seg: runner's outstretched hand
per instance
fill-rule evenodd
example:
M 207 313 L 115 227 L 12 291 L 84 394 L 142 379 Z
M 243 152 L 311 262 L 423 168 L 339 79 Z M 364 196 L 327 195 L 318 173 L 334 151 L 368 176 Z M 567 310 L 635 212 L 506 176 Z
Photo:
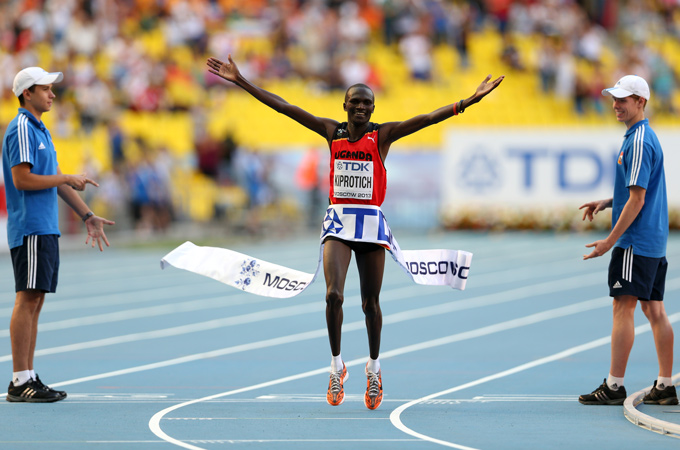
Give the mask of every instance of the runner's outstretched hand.
M 235 83 L 240 73 L 230 54 L 228 56 L 228 62 L 223 62 L 216 58 L 211 57 L 207 60 L 207 64 L 209 68 L 209 72 L 214 74 L 228 81 Z
M 499 86 L 504 79 L 504 75 L 499 77 L 492 81 L 490 81 L 492 76 L 488 75 L 477 88 L 474 97 L 473 103 L 479 102 L 483 98 Z

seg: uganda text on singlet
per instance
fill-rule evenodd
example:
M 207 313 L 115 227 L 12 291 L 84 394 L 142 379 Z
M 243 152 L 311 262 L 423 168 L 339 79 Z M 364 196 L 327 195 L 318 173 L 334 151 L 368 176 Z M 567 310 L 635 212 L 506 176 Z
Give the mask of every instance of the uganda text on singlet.
M 378 134 L 379 124 L 369 122 L 367 130 L 361 138 L 354 142 L 350 141 L 346 122 L 339 125 L 334 132 L 330 147 L 331 152 L 330 165 L 330 186 L 329 199 L 331 204 L 360 204 L 380 206 L 384 201 L 386 190 L 386 170 L 378 149 Z

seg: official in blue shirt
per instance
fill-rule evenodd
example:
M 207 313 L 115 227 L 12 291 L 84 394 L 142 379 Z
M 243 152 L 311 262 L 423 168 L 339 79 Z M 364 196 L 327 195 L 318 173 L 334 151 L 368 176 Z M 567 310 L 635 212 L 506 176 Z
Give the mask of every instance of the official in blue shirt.
M 86 225 L 88 235 L 86 242 L 103 250 L 102 242 L 109 245 L 103 229 L 103 224 L 114 225 L 112 221 L 94 215 L 76 191 L 83 191 L 87 184 L 99 185 L 84 175 L 64 175 L 58 166 L 56 152 L 49 132 L 42 121 L 42 114 L 50 111 L 55 97 L 51 86 L 64 78 L 62 72 L 49 73 L 38 67 L 30 67 L 20 71 L 13 81 L 13 91 L 21 106 L 17 115 L 8 126 L 3 141 L 3 163 L 8 215 L 8 238 L 14 270 L 16 298 L 10 325 L 13 366 L 13 374 L 6 399 L 11 402 L 54 402 L 66 397 L 66 392 L 54 390 L 42 383 L 33 366 L 39 315 L 47 292 L 55 292 L 58 278 L 59 258 L 58 195 L 80 216 Z
M 610 372 L 603 384 L 591 393 L 579 396 L 579 401 L 584 404 L 622 405 L 627 395 L 624 386 L 624 375 L 635 336 L 634 315 L 638 300 L 652 328 L 659 365 L 659 372 L 651 390 L 642 400 L 647 404 L 677 405 L 678 401 L 675 387 L 671 379 L 672 375 L 674 334 L 663 304 L 667 267 L 666 248 L 669 227 L 663 152 L 656 135 L 643 114 L 650 97 L 648 83 L 640 76 L 628 75 L 620 79 L 614 87 L 601 91 L 613 98 L 613 108 L 618 121 L 625 123 L 627 129 L 618 158 L 613 198 L 586 203 L 580 207 L 584 210 L 583 219 L 593 220 L 593 215 L 608 207 L 612 207 L 612 229 L 607 238 L 585 245 L 592 250 L 583 260 L 601 256 L 613 248 L 609 271 L 610 296 L 614 297 Z

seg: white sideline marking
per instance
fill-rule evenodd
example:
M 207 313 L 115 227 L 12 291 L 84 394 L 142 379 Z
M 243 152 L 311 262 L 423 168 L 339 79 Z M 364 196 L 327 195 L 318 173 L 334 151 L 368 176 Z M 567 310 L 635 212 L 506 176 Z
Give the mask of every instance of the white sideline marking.
M 609 298 L 598 298 L 534 314 L 520 318 L 441 338 L 399 348 L 381 354 L 381 358 L 384 359 L 412 352 L 435 347 L 450 343 L 487 335 L 540 322 L 551 319 L 595 309 L 609 304 Z M 149 421 L 149 429 L 160 438 L 172 444 L 192 450 L 202 450 L 201 448 L 173 438 L 165 433 L 160 426 L 160 420 L 167 414 L 182 407 L 223 397 L 237 394 L 314 376 L 328 373 L 328 366 L 322 368 L 285 377 L 234 390 L 221 393 L 174 405 L 156 413 Z M 360 358 L 345 362 L 346 367 L 350 367 L 365 364 L 366 358 Z M 357 324 L 362 328 L 365 322 L 361 321 Z
M 402 422 L 400 417 L 404 410 L 417 404 L 448 394 L 462 390 L 511 375 L 542 365 L 607 344 L 611 342 L 611 336 L 607 336 L 578 346 L 573 347 L 546 357 L 540 358 L 535 360 L 495 374 L 442 391 L 435 393 L 429 395 L 402 405 L 394 410 L 390 415 L 390 420 L 394 426 L 405 433 L 423 440 L 444 446 L 464 450 L 477 450 L 473 448 L 460 445 L 431 437 L 415 431 L 405 426 Z M 648 323 L 635 328 L 635 336 L 652 330 Z M 671 323 L 680 320 L 680 313 L 676 313 L 668 317 Z
M 138 400 L 161 399 L 167 399 L 174 396 L 174 394 L 142 393 L 116 393 L 112 394 L 92 393 L 77 393 L 68 395 L 69 400 L 75 399 L 88 400 L 100 400 L 104 399 L 127 400 Z
M 51 386 L 56 387 L 69 385 L 106 378 L 139 372 L 181 364 L 189 362 L 221 356 L 234 353 L 242 352 L 279 345 L 327 336 L 327 330 L 322 329 L 261 341 L 241 345 L 208 352 L 200 353 L 144 365 L 84 377 L 57 383 L 50 384 Z M 363 321 L 354 323 L 357 325 L 364 325 Z M 357 326 L 353 328 L 361 329 Z
M 178 418 L 167 418 L 164 420 L 193 421 L 201 421 L 224 420 L 293 420 L 298 421 L 305 420 L 303 421 L 312 420 L 361 420 L 380 420 L 378 421 L 390 420 L 386 417 L 372 417 L 374 418 L 366 417 L 180 417 Z
M 113 440 L 109 441 L 84 441 L 84 443 L 89 444 L 127 444 L 142 443 L 146 444 L 153 443 L 157 443 L 160 441 L 146 440 L 130 440 L 126 441 L 122 440 Z M 68 441 L 71 442 L 75 442 L 73 441 Z M 77 441 L 74 443 L 78 443 Z M 54 443 L 58 443 L 58 440 L 57 442 Z
M 315 304 L 305 304 L 268 310 L 236 316 L 190 324 L 152 331 L 136 333 L 67 345 L 39 350 L 35 350 L 35 356 L 41 356 L 76 351 L 145 340 L 162 338 L 225 327 L 261 321 L 317 312 L 325 308 L 325 303 L 315 302 Z M 0 356 L 0 362 L 11 361 L 12 354 Z
M 293 443 L 297 442 L 304 443 L 309 443 L 316 442 L 323 443 L 326 447 L 330 441 L 327 437 L 322 439 L 244 439 L 222 440 L 221 439 L 207 440 L 188 440 L 188 442 L 211 444 L 225 444 L 248 443 Z M 378 443 L 387 442 L 415 442 L 418 440 L 405 438 L 399 439 L 391 438 L 383 439 L 337 439 L 333 438 L 331 442 L 353 442 L 351 443 L 364 442 L 370 443 L 374 442 Z
M 573 402 L 577 400 L 577 397 L 573 395 L 497 395 L 495 396 L 477 396 L 470 399 L 433 399 L 421 402 L 422 404 L 435 405 L 461 404 L 464 403 L 484 403 L 507 402 L 517 403 L 518 402 Z
M 326 395 L 318 393 L 312 393 L 308 394 L 270 394 L 258 396 L 253 399 L 231 400 L 232 401 L 245 401 L 252 402 L 275 403 L 292 403 L 303 402 L 307 403 L 312 402 L 326 402 Z M 345 402 L 364 402 L 364 394 L 351 394 L 345 393 Z M 383 399 L 383 403 L 390 402 L 396 402 L 403 403 L 413 399 L 404 399 L 390 398 L 388 399 Z
M 319 442 L 328 445 L 329 439 L 324 439 L 237 439 L 196 439 L 186 440 L 186 442 L 201 444 L 228 444 L 251 443 L 293 443 L 297 442 L 304 443 L 308 443 Z M 406 438 L 398 439 L 390 438 L 392 439 L 341 439 L 333 438 L 332 442 L 365 442 L 370 443 L 374 442 L 378 443 L 387 442 L 417 442 L 417 439 L 410 439 Z M 154 441 L 147 441 L 140 440 L 136 441 L 84 441 L 85 443 L 100 444 L 117 444 L 140 443 L 150 443 L 165 444 L 165 442 L 156 440 Z M 53 441 L 58 444 L 61 441 Z M 27 441 L 21 441 L 22 444 Z M 41 444 L 46 441 L 40 441 Z M 74 441 L 77 443 L 80 441 Z
M 87 316 L 85 316 L 39 324 L 38 329 L 40 333 L 51 331 L 75 328 L 77 327 L 131 320 L 185 312 L 198 311 L 207 309 L 224 308 L 244 304 L 252 304 L 254 300 L 242 295 L 238 299 L 230 300 L 225 300 L 225 296 L 222 295 L 198 300 L 192 300 L 148 307 L 138 308 Z M 5 337 L 9 336 L 9 329 L 4 329 L 0 331 L 0 337 Z
M 427 404 L 447 404 L 470 403 L 505 402 L 537 402 L 576 401 L 575 395 L 543 395 L 521 394 L 486 394 L 488 395 L 477 396 L 470 399 L 434 399 L 427 402 Z M 249 402 L 256 402 L 259 400 L 283 403 L 310 402 L 311 401 L 326 402 L 326 395 L 315 393 L 310 394 L 271 394 L 259 396 Z M 352 401 L 363 402 L 363 394 L 345 394 L 345 402 Z M 390 402 L 397 402 L 402 403 L 411 401 L 415 399 L 402 399 L 390 398 L 388 399 L 383 399 L 383 403 Z
M 194 354 L 158 362 L 75 379 L 51 384 L 54 387 L 58 387 L 154 369 L 241 352 L 264 348 L 323 337 L 327 337 L 327 328 L 315 330 L 229 347 L 208 352 Z M 381 354 L 382 358 L 388 357 L 480 336 L 566 315 L 573 314 L 609 305 L 609 298 L 602 297 L 590 300 L 500 323 L 418 344 L 403 347 L 404 351 L 399 349 L 386 352 Z M 398 313 L 384 317 L 383 324 L 410 320 L 417 317 L 426 317 L 418 310 L 414 310 L 410 313 Z M 343 325 L 343 332 L 354 331 L 364 329 L 366 321 L 360 320 Z M 432 311 L 430 315 L 441 314 L 442 307 L 448 305 L 437 305 L 433 307 L 423 308 Z M 471 302 L 465 304 L 472 308 Z
M 85 326 L 115 322 L 146 317 L 153 317 L 181 312 L 196 311 L 218 307 L 227 307 L 235 305 L 261 303 L 275 300 L 270 298 L 256 297 L 249 294 L 235 292 L 227 295 L 221 294 L 201 299 L 140 308 L 136 308 L 102 314 L 86 316 L 39 324 L 39 333 Z M 517 282 L 535 276 L 533 272 L 526 267 L 490 272 L 476 275 L 474 281 L 480 285 L 488 287 L 511 282 Z M 116 304 L 137 303 L 167 298 L 169 292 L 175 294 L 179 286 L 173 286 L 154 290 L 145 294 L 142 298 L 123 296 L 119 293 L 98 297 L 96 306 L 108 306 Z M 574 259 L 570 258 L 540 265 L 542 273 L 549 275 L 560 272 L 564 277 L 564 263 Z M 65 310 L 75 308 L 82 308 L 82 299 L 53 302 L 49 304 L 50 311 Z M 0 316 L 10 316 L 14 308 L 0 309 Z M 310 288 L 309 294 L 318 294 L 323 292 L 320 286 Z M 0 337 L 9 337 L 9 329 L 2 329 L 0 333 Z M 386 293 L 399 292 L 403 287 L 384 291 Z M 115 301 L 106 301 L 105 298 L 110 298 Z M 389 297 L 382 302 L 390 301 Z M 592 281 L 599 283 L 600 279 Z
M 94 307 L 122 305 L 133 303 L 136 304 L 166 299 L 177 293 L 186 291 L 186 295 L 190 295 L 192 289 L 196 290 L 195 286 L 201 284 L 197 282 L 185 282 L 181 284 L 156 288 L 146 288 L 142 287 L 129 291 L 122 292 L 118 291 L 109 294 L 97 295 L 97 302 L 84 303 L 84 298 L 90 298 L 92 294 L 87 294 L 80 296 L 74 296 L 70 298 L 61 300 L 50 300 L 49 304 L 45 304 L 45 311 L 56 312 L 56 311 L 81 310 Z M 10 317 L 13 311 L 13 304 L 15 300 L 14 295 L 11 300 L 12 306 L 0 308 L 0 317 Z M 97 282 L 96 290 L 101 289 L 101 281 Z M 79 284 L 78 287 L 81 292 L 84 287 Z M 238 292 L 227 295 L 229 296 L 238 295 Z M 217 292 L 212 293 L 214 296 Z M 146 283 L 148 286 L 148 279 Z

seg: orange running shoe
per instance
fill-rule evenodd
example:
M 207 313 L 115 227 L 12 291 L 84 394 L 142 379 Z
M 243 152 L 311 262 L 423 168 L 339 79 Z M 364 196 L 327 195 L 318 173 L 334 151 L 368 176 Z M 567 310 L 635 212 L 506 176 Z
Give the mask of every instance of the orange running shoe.
M 367 388 L 364 399 L 365 406 L 369 409 L 374 410 L 378 408 L 381 404 L 383 396 L 383 392 L 381 376 L 381 369 L 376 374 L 367 370 L 365 371 L 367 378 Z
M 331 371 L 329 384 L 327 392 L 327 402 L 333 406 L 338 406 L 344 402 L 344 389 L 343 384 L 348 378 L 348 371 L 343 361 L 343 367 L 342 371 L 337 371 L 335 372 Z

